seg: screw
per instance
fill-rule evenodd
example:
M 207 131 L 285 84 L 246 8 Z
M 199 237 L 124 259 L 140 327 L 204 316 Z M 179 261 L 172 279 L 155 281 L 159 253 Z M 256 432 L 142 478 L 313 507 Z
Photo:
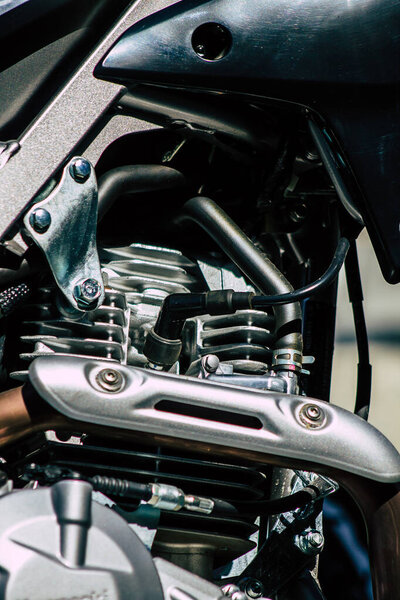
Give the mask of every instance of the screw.
M 90 278 L 80 282 L 80 283 L 75 286 L 73 293 L 75 299 L 78 305 L 82 308 L 86 309 L 94 305 L 97 299 L 100 297 L 102 290 L 101 284 L 95 279 Z
M 263 596 L 264 591 L 264 587 L 262 583 L 258 580 L 254 579 L 251 579 L 251 580 L 247 582 L 245 589 L 246 595 L 253 599 L 261 598 L 259 597 Z
M 77 158 L 70 166 L 70 173 L 74 180 L 79 183 L 84 183 L 89 178 L 91 171 L 91 164 L 85 159 L 81 158 Z
M 216 355 L 210 354 L 211 355 L 206 355 L 203 359 L 203 366 L 205 370 L 209 373 L 214 373 L 217 371 L 219 364 L 219 359 Z
M 50 213 L 46 210 L 42 208 L 38 208 L 32 212 L 29 218 L 29 222 L 31 226 L 36 232 L 41 234 L 47 231 L 51 223 L 51 217 Z
M 112 392 L 116 392 L 120 391 L 124 383 L 124 379 L 122 375 L 117 371 L 113 369 L 102 369 L 98 374 L 96 378 L 97 383 L 106 391 Z
M 311 530 L 300 535 L 298 541 L 298 546 L 303 553 L 308 554 L 315 554 L 322 550 L 324 543 L 324 537 L 319 531 L 315 530 Z

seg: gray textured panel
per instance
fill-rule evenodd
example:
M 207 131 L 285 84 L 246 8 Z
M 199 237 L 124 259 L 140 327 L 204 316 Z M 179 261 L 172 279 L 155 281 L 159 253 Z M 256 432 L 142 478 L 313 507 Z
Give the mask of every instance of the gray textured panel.
M 72 419 L 118 428 L 147 432 L 248 450 L 301 460 L 336 468 L 381 482 L 396 482 L 400 480 L 400 455 L 384 435 L 359 417 L 341 408 L 306 397 L 238 388 L 197 379 L 123 366 L 118 368 L 125 382 L 121 391 L 111 395 L 101 390 L 96 382 L 96 375 L 104 366 L 103 362 L 55 356 L 36 359 L 30 367 L 30 380 L 39 394 L 58 411 Z M 322 416 L 317 425 L 306 421 L 302 413 L 310 403 Z M 211 421 L 208 409 L 225 412 L 228 418 L 218 421 Z M 158 410 L 156 406 L 163 399 L 177 404 L 167 412 Z M 237 415 L 243 415 L 243 425 L 231 423 L 238 422 Z M 186 413 L 196 406 L 197 416 Z M 245 422 L 246 417 L 253 417 L 251 424 Z M 201 419 L 201 408 L 207 411 Z
M 98 80 L 93 75 L 94 68 L 113 43 L 128 27 L 152 13 L 174 3 L 170 0 L 138 0 L 133 2 L 113 29 L 103 40 L 31 126 L 26 131 L 21 140 L 21 150 L 0 170 L 0 232 L 2 236 L 28 203 L 48 179 L 63 163 L 121 93 L 123 86 Z

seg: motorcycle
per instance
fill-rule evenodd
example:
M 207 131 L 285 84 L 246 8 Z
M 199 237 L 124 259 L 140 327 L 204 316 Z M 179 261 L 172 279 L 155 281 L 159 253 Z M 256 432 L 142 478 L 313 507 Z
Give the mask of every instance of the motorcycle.
M 400 599 L 400 455 L 388 439 L 368 422 L 371 375 L 356 239 L 366 226 L 386 281 L 400 282 L 399 187 L 400 126 L 398 116 L 400 10 L 393 0 L 135 0 L 4 0 L 0 2 L 1 73 L 0 158 L 1 243 L 0 288 L 1 364 L 0 578 L 2 599 L 57 599 L 230 600 L 332 598 L 335 578 L 353 577 L 364 555 L 360 520 L 366 528 L 374 600 Z M 355 414 L 329 403 L 334 342 L 338 274 L 344 267 L 354 318 L 359 361 Z M 328 528 L 334 520 L 350 537 L 342 556 L 333 553 L 335 533 Z M 342 598 L 367 597 L 366 587 L 347 593 L 344 579 Z

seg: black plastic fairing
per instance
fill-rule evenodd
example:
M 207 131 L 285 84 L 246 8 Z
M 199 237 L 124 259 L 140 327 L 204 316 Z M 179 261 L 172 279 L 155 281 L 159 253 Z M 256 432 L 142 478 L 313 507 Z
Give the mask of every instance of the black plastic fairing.
M 257 0 L 184 0 L 138 23 L 126 32 L 113 47 L 96 70 L 96 75 L 106 79 L 127 82 L 138 82 L 202 90 L 244 94 L 287 101 L 307 107 L 322 116 L 338 143 L 338 159 L 348 161 L 357 181 L 358 197 L 354 198 L 368 228 L 385 278 L 392 283 L 400 282 L 400 179 L 397 174 L 400 160 L 400 6 L 396 0 Z

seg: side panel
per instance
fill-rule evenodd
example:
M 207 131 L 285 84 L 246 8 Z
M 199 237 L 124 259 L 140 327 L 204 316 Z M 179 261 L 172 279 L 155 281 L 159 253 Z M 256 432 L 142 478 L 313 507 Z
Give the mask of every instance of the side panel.
M 283 100 L 305 106 L 322 116 L 328 129 L 335 133 L 337 160 L 349 162 L 358 184 L 355 200 L 367 225 L 385 277 L 391 284 L 400 281 L 400 182 L 398 175 L 400 160 L 400 4 L 392 0 L 291 0 L 185 0 L 136 24 L 121 37 L 98 67 L 96 73 L 99 77 L 115 81 L 153 83 L 176 87 L 245 94 Z M 208 23 L 219 24 L 214 30 L 203 26 Z M 214 51 L 217 44 L 221 52 Z

